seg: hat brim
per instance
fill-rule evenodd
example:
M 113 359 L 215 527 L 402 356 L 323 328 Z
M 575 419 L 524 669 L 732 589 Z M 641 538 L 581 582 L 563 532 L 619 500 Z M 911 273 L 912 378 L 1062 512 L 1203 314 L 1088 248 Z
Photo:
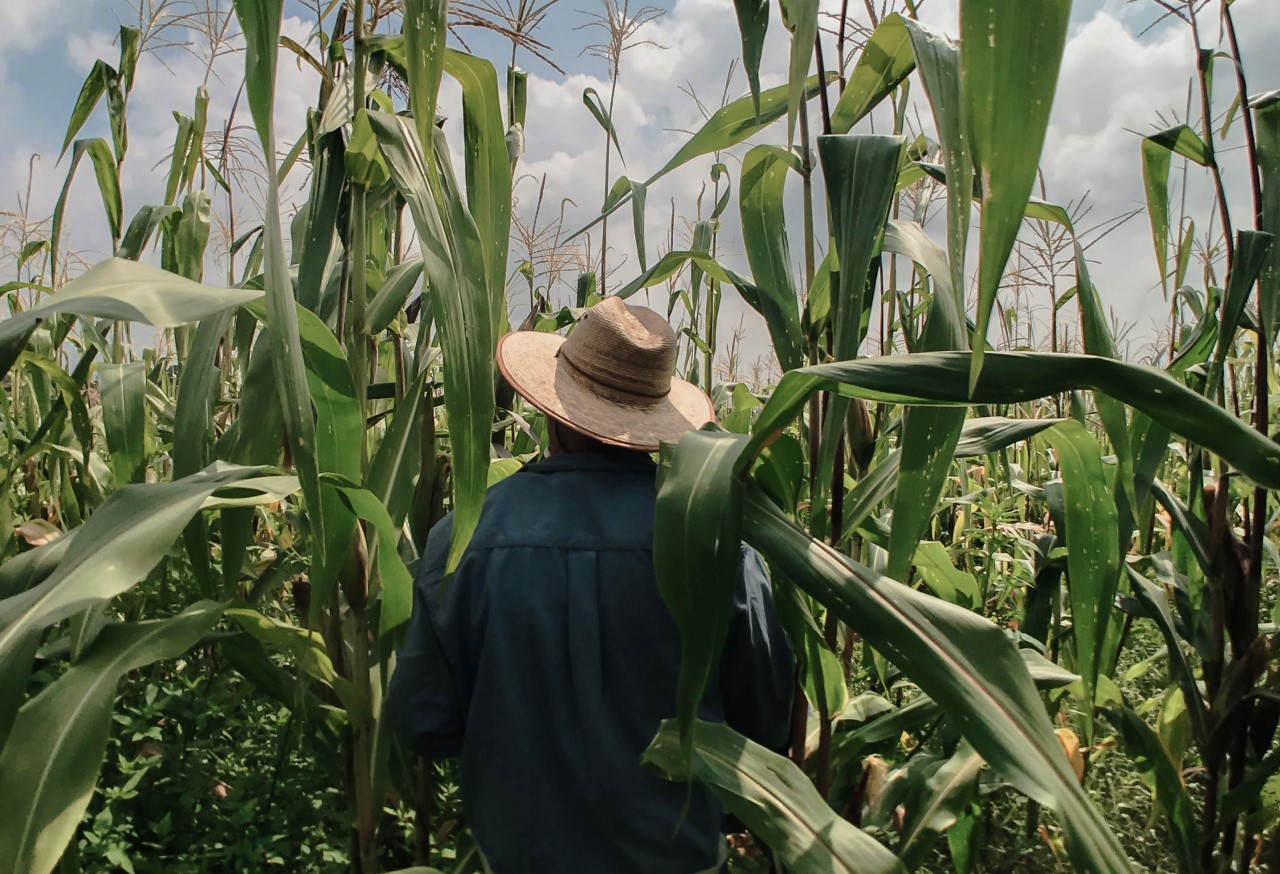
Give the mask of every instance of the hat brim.
M 611 400 L 593 392 L 584 379 L 569 372 L 569 365 L 556 355 L 566 339 L 556 334 L 533 331 L 518 331 L 501 336 L 497 345 L 497 364 L 504 377 L 519 394 L 540 411 L 578 431 L 609 445 L 655 452 L 661 443 L 675 441 L 688 430 L 700 428 L 714 419 L 714 409 L 709 398 L 697 386 L 673 376 L 670 393 L 652 404 L 632 406 Z

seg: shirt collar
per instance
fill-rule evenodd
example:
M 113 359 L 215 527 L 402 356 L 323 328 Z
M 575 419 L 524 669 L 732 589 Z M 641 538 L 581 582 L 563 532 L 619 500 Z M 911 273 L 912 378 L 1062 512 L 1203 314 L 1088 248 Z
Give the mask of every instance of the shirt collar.
M 656 464 L 648 454 L 626 450 L 604 450 L 599 451 L 562 453 L 548 457 L 533 464 L 526 466 L 526 470 L 537 473 L 553 473 L 565 471 L 588 471 L 651 472 L 656 470 Z

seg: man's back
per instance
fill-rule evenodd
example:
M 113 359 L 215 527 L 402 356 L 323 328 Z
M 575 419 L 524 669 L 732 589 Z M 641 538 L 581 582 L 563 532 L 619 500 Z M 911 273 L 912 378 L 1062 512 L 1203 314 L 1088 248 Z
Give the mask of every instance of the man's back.
M 462 754 L 462 794 L 471 824 L 495 871 L 676 872 L 706 869 L 716 862 L 720 807 L 698 786 L 683 822 L 678 819 L 689 790 L 644 771 L 637 763 L 662 718 L 673 715 L 681 646 L 677 630 L 656 588 L 652 564 L 655 467 L 645 454 L 621 451 L 562 454 L 522 470 L 491 490 L 477 531 L 454 577 L 440 585 L 450 519 L 432 532 L 415 589 L 415 619 L 395 672 L 390 700 L 398 730 L 420 750 L 440 755 Z M 772 614 L 768 585 L 753 553 L 747 557 L 725 661 L 724 685 L 735 690 L 727 710 L 718 683 L 708 692 L 702 717 L 724 719 L 772 747 L 784 744 L 792 681 L 790 652 Z

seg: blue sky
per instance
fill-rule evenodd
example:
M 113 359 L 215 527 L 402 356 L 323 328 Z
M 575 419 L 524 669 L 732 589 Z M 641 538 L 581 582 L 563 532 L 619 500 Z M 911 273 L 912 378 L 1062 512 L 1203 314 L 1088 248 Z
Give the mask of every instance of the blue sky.
M 1193 59 L 1184 26 L 1171 22 L 1137 36 L 1158 14 L 1151 0 L 1077 0 L 1048 142 L 1042 161 L 1050 200 L 1068 203 L 1089 193 L 1093 220 L 1119 215 L 1142 204 L 1137 135 L 1182 112 Z M 0 210 L 14 210 L 26 186 L 29 157 L 37 152 L 30 209 L 33 218 L 48 214 L 66 169 L 54 164 L 70 108 L 94 57 L 114 58 L 113 36 L 121 21 L 136 21 L 136 11 L 122 0 L 0 0 L 6 26 L 0 37 L 0 110 L 9 120 L 6 152 L 0 154 Z M 668 14 L 641 33 L 665 47 L 640 46 L 625 57 L 615 119 L 628 165 L 613 170 L 642 178 L 664 163 L 685 135 L 701 121 L 696 105 L 678 88 L 691 85 L 704 101 L 717 104 L 728 66 L 740 49 L 730 0 L 668 0 Z M 599 7 L 596 0 L 560 0 L 540 34 L 566 72 L 564 76 L 525 54 L 521 64 L 531 72 L 527 153 L 521 164 L 517 211 L 528 216 L 544 173 L 547 193 L 544 217 L 566 199 L 566 224 L 577 226 L 596 211 L 602 198 L 603 147 L 600 131 L 581 103 L 583 88 L 605 89 L 603 62 L 581 52 L 599 34 L 577 28 Z M 188 111 L 204 65 L 186 53 L 171 51 L 144 61 L 131 105 L 131 152 L 124 179 L 126 217 L 154 197 L 161 172 L 151 170 L 167 154 L 173 133 L 172 109 Z M 1147 223 L 1141 215 L 1090 251 L 1104 301 L 1142 337 L 1152 336 L 1165 320 Z M 1280 88 L 1280 19 L 1271 0 L 1237 0 L 1235 7 L 1253 92 Z M 647 231 L 650 254 L 666 234 L 672 204 L 678 215 L 692 218 L 711 163 L 708 158 L 674 175 L 650 192 Z M 91 261 L 103 254 L 100 209 L 88 174 L 77 183 L 69 225 L 72 242 Z M 315 97 L 315 74 L 282 62 L 280 124 L 294 129 Z M 228 57 L 215 64 L 210 124 L 222 124 L 238 86 L 241 58 Z M 618 279 L 630 278 L 638 269 L 627 216 L 610 225 L 610 246 L 617 247 Z M 764 85 L 781 83 L 788 49 L 776 15 L 765 50 Z M 957 0 L 924 0 L 921 18 L 944 32 L 955 33 Z M 726 299 L 727 328 L 743 324 L 751 355 L 760 352 L 758 321 L 738 301 Z M 305 39 L 315 3 L 287 0 L 286 33 Z M 502 40 L 467 30 L 472 49 L 504 66 L 509 50 Z M 1229 167 L 1227 182 L 1243 222 L 1249 213 L 1243 174 Z M 1198 218 L 1207 219 L 1209 203 L 1203 182 L 1193 176 L 1188 185 L 1188 200 Z M 1206 42 L 1217 40 L 1217 21 L 1206 13 L 1202 25 Z M 1229 103 L 1227 67 L 1218 78 L 1221 110 Z M 739 68 L 730 84 L 731 97 L 743 93 L 747 85 Z M 735 259 L 731 235 L 723 247 L 727 260 Z M 921 124 L 928 130 L 928 108 L 920 106 Z M 766 138 L 777 141 L 785 132 L 775 128 Z M 89 130 L 104 132 L 100 119 Z M 884 115 L 872 121 L 884 130 Z

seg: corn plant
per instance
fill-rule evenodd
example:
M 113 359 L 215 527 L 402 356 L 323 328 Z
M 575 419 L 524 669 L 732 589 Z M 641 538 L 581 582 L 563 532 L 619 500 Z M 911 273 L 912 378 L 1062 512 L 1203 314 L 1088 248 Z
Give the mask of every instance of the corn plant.
M 1280 100 L 1248 91 L 1229 1 L 1221 4 L 1224 46 L 1204 47 L 1194 12 L 1169 6 L 1193 30 L 1200 116 L 1140 140 L 1152 244 L 1173 320 L 1159 369 L 1125 362 L 1090 276 L 1079 211 L 1033 195 L 1067 28 L 1070 1 L 963 0 L 956 38 L 923 25 L 918 2 L 835 18 L 836 56 L 827 61 L 817 0 L 780 4 L 789 38 L 785 84 L 759 87 L 769 4 L 735 1 L 749 95 L 728 99 L 647 179 L 607 178 L 603 213 L 573 236 L 512 215 L 528 83 L 514 52 L 548 53 L 531 35 L 548 7 L 414 1 L 318 5 L 315 48 L 281 36 L 282 0 L 238 0 L 206 28 L 222 46 L 233 23 L 243 32 L 246 110 L 266 179 L 262 215 L 242 216 L 231 124 L 210 131 L 205 84 L 177 122 L 162 203 L 125 206 L 119 178 L 128 154 L 128 106 L 141 52 L 163 40 L 143 27 L 121 29 L 119 58 L 94 64 L 74 106 L 64 142 L 68 176 L 45 237 L 23 240 L 0 334 L 5 464 L 0 510 L 0 781 L 29 791 L 0 793 L 0 857 L 24 872 L 74 868 L 77 829 L 95 791 L 120 678 L 164 659 L 238 674 L 281 705 L 344 790 L 353 868 L 373 873 L 393 857 L 440 865 L 447 840 L 458 872 L 484 864 L 435 814 L 446 772 L 397 748 L 384 721 L 384 695 L 410 602 L 410 572 L 430 525 L 452 510 L 451 565 L 464 551 L 488 484 L 542 451 L 540 416 L 495 389 L 494 342 L 509 326 L 508 275 L 527 278 L 533 329 L 563 330 L 598 296 L 662 287 L 686 345 L 681 369 L 714 393 L 722 424 L 664 448 L 655 554 L 659 583 L 685 642 L 679 694 L 645 761 L 671 778 L 702 780 L 788 871 L 978 870 L 994 805 L 1016 807 L 1022 829 L 1083 871 L 1132 871 L 1136 861 L 1097 798 L 1097 772 L 1125 756 L 1150 792 L 1179 871 L 1246 870 L 1278 840 L 1262 794 L 1279 768 L 1275 679 L 1264 606 L 1274 588 L 1271 490 L 1280 487 L 1280 445 L 1269 437 L 1280 225 Z M 694 715 L 723 640 L 741 539 L 765 555 L 800 667 L 792 745 L 784 759 Z M 1050 352 L 1000 350 L 987 341 L 1026 221 L 1074 287 L 1052 301 L 1078 311 L 1080 355 L 1064 352 L 1055 320 Z M 782 376 L 771 385 L 715 385 L 722 294 L 737 294 L 762 316 Z M 677 168 L 709 160 L 712 207 L 692 217 L 687 241 L 647 252 L 645 192 Z M 91 167 L 114 256 L 76 276 L 62 226 L 73 178 Z M 1203 288 L 1192 277 L 1194 223 L 1171 209 L 1174 162 L 1203 169 L 1213 184 L 1216 237 L 1202 251 Z M 273 109 L 280 50 L 319 76 L 318 98 L 296 143 L 279 142 Z M 505 106 L 492 63 L 446 44 L 450 27 L 488 26 L 512 41 Z M 1219 59 L 1232 64 L 1241 155 L 1216 151 L 1210 78 Z M 610 82 L 652 11 L 608 4 Z M 604 233 L 608 215 L 631 206 L 638 272 L 624 283 Z M 204 282 L 217 199 L 226 206 L 228 288 Z M 414 812 L 415 846 L 389 856 L 385 811 L 392 798 Z M 1253 195 L 1251 229 L 1238 231 L 1222 178 L 1247 171 Z M 1168 682 L 1152 704 L 1125 698 L 1124 681 L 1161 670 Z M 461 120 L 442 120 L 437 101 L 445 75 L 461 86 Z M 583 99 L 618 154 L 609 96 Z M 304 199 L 288 222 L 281 186 L 309 169 Z M 726 222 L 739 227 L 745 257 L 731 261 L 719 241 Z M 1134 666 L 1131 640 L 1148 632 L 1164 649 Z M 932 130 L 912 129 L 913 90 L 928 101 Z M 893 119 L 882 136 L 851 133 L 878 110 Z M 105 114 L 110 138 L 79 138 L 94 113 Z M 785 205 L 799 188 L 801 227 L 788 227 Z M 529 266 L 509 271 L 513 231 Z M 925 225 L 940 200 L 946 231 Z M 556 310 L 559 276 L 574 287 Z

